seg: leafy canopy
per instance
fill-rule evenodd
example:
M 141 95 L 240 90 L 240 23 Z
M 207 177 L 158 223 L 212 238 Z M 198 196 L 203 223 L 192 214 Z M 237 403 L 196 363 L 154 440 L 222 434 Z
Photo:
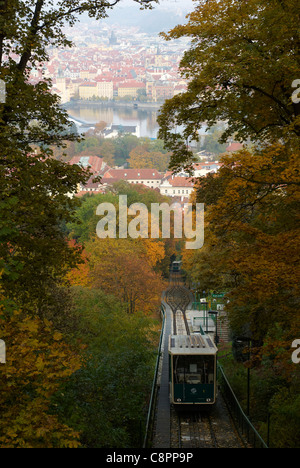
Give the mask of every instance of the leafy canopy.
M 168 40 L 186 37 L 191 38 L 191 45 L 184 55 L 180 65 L 182 76 L 188 80 L 188 90 L 165 102 L 159 117 L 160 131 L 159 137 L 165 140 L 167 147 L 174 152 L 171 164 L 174 169 L 190 161 L 192 154 L 187 148 L 187 141 L 198 138 L 198 131 L 204 121 L 210 127 L 221 121 L 228 123 L 222 138 L 223 143 L 233 134 L 239 141 L 273 141 L 281 138 L 289 142 L 300 136 L 300 103 L 293 102 L 292 95 L 295 90 L 292 86 L 294 80 L 299 79 L 299 6 L 297 0 L 251 0 L 244 2 L 237 0 L 211 0 L 207 2 L 202 0 L 196 6 L 195 11 L 188 16 L 189 21 L 184 25 L 179 25 L 163 36 Z
M 296 327 L 299 303 L 299 281 L 300 277 L 299 262 L 299 174 L 297 169 L 299 162 L 299 150 L 290 154 L 283 145 L 274 145 L 252 152 L 245 149 L 233 155 L 227 155 L 222 158 L 222 166 L 217 174 L 200 179 L 196 199 L 206 203 L 206 241 L 203 249 L 185 255 L 186 266 L 195 282 L 201 281 L 201 289 L 227 290 L 230 301 L 227 306 L 232 327 L 238 334 L 246 323 L 254 338 L 262 342 L 273 334 L 275 323 L 283 330 L 282 339 L 285 346 L 297 337 Z
M 14 299 L 23 307 L 30 307 L 40 312 L 49 295 L 48 284 L 59 281 L 64 275 L 67 268 L 72 267 L 79 261 L 80 249 L 69 245 L 61 228 L 63 223 L 71 221 L 77 204 L 76 200 L 69 197 L 77 190 L 78 184 L 84 184 L 90 175 L 76 166 L 70 166 L 61 161 L 54 160 L 51 145 L 65 147 L 66 141 L 73 142 L 79 138 L 73 132 L 66 112 L 61 108 L 58 96 L 51 92 L 51 80 L 44 78 L 37 83 L 28 80 L 33 67 L 41 69 L 43 64 L 48 58 L 47 47 L 65 47 L 71 45 L 63 30 L 64 25 L 74 26 L 80 16 L 85 13 L 97 19 L 105 17 L 108 10 L 121 0 L 109 2 L 101 0 L 85 1 L 81 0 L 67 1 L 39 0 L 13 1 L 0 0 L 0 79 L 4 81 L 6 86 L 5 102 L 0 102 L 0 183 L 1 187 L 0 206 L 0 267 L 3 271 L 2 280 L 6 295 Z M 156 0 L 132 0 L 146 8 L 151 6 Z

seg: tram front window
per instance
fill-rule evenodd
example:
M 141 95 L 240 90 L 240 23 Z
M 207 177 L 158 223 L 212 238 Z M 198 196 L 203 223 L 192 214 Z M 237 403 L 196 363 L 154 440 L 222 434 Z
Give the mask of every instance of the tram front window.
M 174 370 L 174 380 L 175 384 L 185 383 L 186 384 L 212 384 L 214 381 L 214 356 L 174 356 L 174 362 L 173 360 Z

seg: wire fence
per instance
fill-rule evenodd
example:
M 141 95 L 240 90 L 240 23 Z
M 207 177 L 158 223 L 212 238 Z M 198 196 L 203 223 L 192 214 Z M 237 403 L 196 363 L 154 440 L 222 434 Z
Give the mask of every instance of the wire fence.
M 218 362 L 218 379 L 222 394 L 227 404 L 230 413 L 236 425 L 236 429 L 237 429 L 240 435 L 247 443 L 250 447 L 255 448 L 268 448 L 267 444 L 264 441 L 242 409 L 229 383 L 222 366 Z
M 164 333 L 165 319 L 165 309 L 163 304 L 161 308 L 161 313 L 163 317 L 159 346 L 158 347 L 157 357 L 154 375 L 152 388 L 150 400 L 149 405 L 147 418 L 143 448 L 147 448 L 149 444 L 150 440 L 149 440 L 152 433 L 152 429 L 153 425 L 155 408 L 156 403 L 157 389 L 157 382 L 159 366 L 160 362 L 162 342 Z

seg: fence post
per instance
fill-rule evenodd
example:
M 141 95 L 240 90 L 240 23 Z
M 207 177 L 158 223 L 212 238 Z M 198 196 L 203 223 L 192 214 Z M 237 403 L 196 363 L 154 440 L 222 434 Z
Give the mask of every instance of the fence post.
M 4 104 L 6 101 L 6 84 L 1 78 L 0 80 L 0 104 Z
M 4 341 L 5 340 L 0 340 L 0 364 L 5 364 L 6 362 L 6 345 Z

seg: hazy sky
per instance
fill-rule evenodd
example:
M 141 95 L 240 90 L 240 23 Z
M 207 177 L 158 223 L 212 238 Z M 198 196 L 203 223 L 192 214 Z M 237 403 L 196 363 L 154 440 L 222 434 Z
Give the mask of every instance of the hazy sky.
M 193 10 L 195 6 L 195 2 L 192 0 L 159 0 L 159 4 L 154 4 L 154 8 L 157 10 L 175 10 L 179 12 L 177 13 L 183 12 L 181 13 L 185 14 Z M 115 9 L 118 8 L 122 8 L 135 6 L 139 10 L 140 6 L 132 0 L 122 0 L 119 4 L 114 7 Z
M 109 14 L 109 19 L 104 20 L 111 24 L 118 24 L 121 26 L 135 26 L 139 27 L 146 32 L 157 32 L 166 31 L 178 24 L 186 23 L 185 18 L 187 14 L 194 10 L 195 6 L 195 2 L 192 0 L 160 0 L 160 4 L 154 4 L 154 10 L 140 11 L 140 5 L 131 0 L 123 0 L 114 7 Z
M 156 34 L 163 31 L 167 32 L 178 24 L 186 24 L 186 15 L 194 10 L 197 3 L 197 1 L 189 0 L 159 0 L 159 4 L 154 4 L 154 10 L 141 10 L 139 4 L 132 0 L 121 0 L 118 4 L 114 6 L 112 10 L 107 10 L 109 17 L 101 21 L 114 26 L 126 27 L 130 27 L 134 26 L 147 33 Z M 84 23 L 92 21 L 87 14 L 83 14 L 79 19 L 80 22 Z M 59 1 L 60 0 L 54 0 L 54 4 Z
M 180 7 L 185 8 L 187 7 L 188 9 L 191 5 L 191 8 L 193 8 L 193 4 L 196 3 L 192 0 L 159 0 L 159 5 L 156 5 L 156 8 L 160 8 L 165 6 L 169 6 L 171 4 L 175 4 Z M 130 4 L 135 3 L 131 0 L 122 0 L 122 2 L 120 3 L 126 4 Z

